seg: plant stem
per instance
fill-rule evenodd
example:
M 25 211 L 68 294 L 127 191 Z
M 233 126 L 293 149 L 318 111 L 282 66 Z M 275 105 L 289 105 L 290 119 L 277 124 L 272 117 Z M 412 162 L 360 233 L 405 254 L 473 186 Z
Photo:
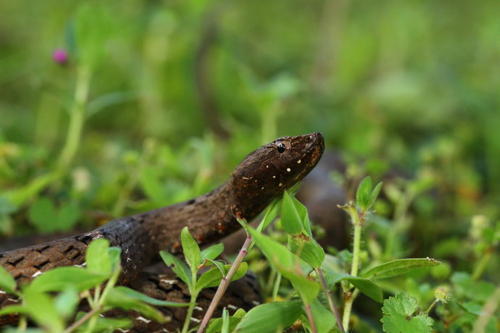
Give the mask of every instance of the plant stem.
M 349 330 L 349 321 L 353 303 L 358 294 L 358 290 L 356 288 L 353 292 L 349 292 L 347 299 L 345 300 L 343 318 L 343 326 L 346 332 L 350 331 Z
M 247 237 L 238 254 L 225 277 L 224 276 L 219 285 L 215 295 L 210 304 L 208 309 L 203 318 L 197 333 L 203 333 L 217 306 L 228 287 L 231 280 L 234 275 L 248 252 L 249 245 L 253 242 L 251 237 L 247 232 Z
M 488 249 L 484 254 L 479 260 L 475 266 L 473 272 L 472 276 L 472 280 L 478 280 L 481 276 L 486 268 L 492 256 L 492 251 Z
M 91 73 L 90 66 L 83 65 L 78 68 L 75 88 L 74 101 L 70 113 L 70 122 L 68 128 L 65 144 L 59 157 L 58 166 L 59 170 L 66 171 L 73 159 L 77 151 L 81 138 L 81 134 L 85 120 L 85 113 L 88 96 Z
M 432 309 L 439 301 L 438 299 L 434 299 L 434 300 L 430 305 L 425 312 L 426 315 L 428 315 Z
M 277 301 L 277 297 L 279 289 L 281 282 L 282 274 L 278 272 L 276 276 L 276 278 L 273 290 L 272 296 L 273 302 Z
M 330 309 L 332 313 L 335 317 L 336 319 L 337 325 L 341 333 L 345 333 L 341 319 L 340 314 L 337 307 L 335 305 L 333 298 L 327 285 L 326 280 L 321 269 L 317 268 L 316 271 L 320 279 L 320 282 L 325 293 L 327 298 Z
M 358 273 L 359 265 L 359 261 L 361 242 L 361 236 L 362 226 L 364 218 L 364 214 L 358 212 L 354 207 L 348 211 L 351 217 L 354 228 L 353 253 L 353 257 L 351 271 L 351 275 L 355 277 Z M 348 292 L 348 296 L 345 301 L 344 311 L 343 316 L 343 326 L 346 332 L 350 331 L 349 330 L 349 323 L 352 307 L 353 302 L 357 295 L 357 290 L 354 290 L 354 292 L 350 291 Z
M 198 294 L 197 292 L 191 292 L 191 297 L 189 306 L 187 310 L 185 319 L 182 330 L 182 333 L 187 333 L 189 328 L 189 326 L 193 312 L 194 308 L 196 305 L 196 301 Z
M 353 257 L 351 271 L 351 275 L 353 276 L 357 276 L 359 267 L 359 256 L 360 252 L 361 234 L 362 225 L 361 224 L 358 213 L 356 212 L 353 217 L 354 231 L 353 252 Z
M 317 333 L 317 329 L 316 326 L 312 312 L 311 305 L 309 304 L 304 304 L 304 308 L 310 324 L 311 330 L 312 333 Z
M 78 320 L 75 322 L 64 331 L 64 333 L 69 333 L 75 330 L 79 327 L 83 325 L 86 321 L 96 314 L 100 312 L 101 309 L 98 307 L 96 307 L 89 312 L 87 313 Z

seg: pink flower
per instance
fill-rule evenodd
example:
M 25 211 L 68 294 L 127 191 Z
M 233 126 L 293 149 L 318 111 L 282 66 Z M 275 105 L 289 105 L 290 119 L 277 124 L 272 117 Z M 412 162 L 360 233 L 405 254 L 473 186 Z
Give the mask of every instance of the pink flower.
M 68 54 L 66 50 L 62 49 L 57 49 L 53 52 L 52 57 L 52 59 L 57 63 L 63 65 L 67 63 L 68 59 Z

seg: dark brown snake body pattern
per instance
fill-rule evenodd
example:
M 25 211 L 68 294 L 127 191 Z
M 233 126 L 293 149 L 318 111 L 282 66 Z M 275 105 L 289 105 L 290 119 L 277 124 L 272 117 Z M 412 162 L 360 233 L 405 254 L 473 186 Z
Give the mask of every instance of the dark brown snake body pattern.
M 221 239 L 237 229 L 239 225 L 236 220 L 236 216 L 250 220 L 257 216 L 268 204 L 285 190 L 301 180 L 317 164 L 324 150 L 324 139 L 319 132 L 305 135 L 292 137 L 283 137 L 261 147 L 247 156 L 235 170 L 227 182 L 213 191 L 192 200 L 136 215 L 113 220 L 105 225 L 90 232 L 33 246 L 0 253 L 0 264 L 10 272 L 19 284 L 26 283 L 44 271 L 58 266 L 80 265 L 84 263 L 86 248 L 93 239 L 107 238 L 112 245 L 122 248 L 122 264 L 123 270 L 119 281 L 124 284 L 131 282 L 148 263 L 163 249 L 178 253 L 180 247 L 179 238 L 180 232 L 184 226 L 188 226 L 191 232 L 201 246 Z M 9 296 L 0 290 L 0 308 Z

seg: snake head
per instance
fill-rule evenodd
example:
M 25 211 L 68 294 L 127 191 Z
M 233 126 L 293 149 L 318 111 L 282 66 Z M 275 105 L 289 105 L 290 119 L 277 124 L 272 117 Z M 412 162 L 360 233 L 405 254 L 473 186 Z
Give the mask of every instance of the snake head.
M 314 167 L 320 159 L 324 150 L 324 139 L 319 132 L 298 136 L 283 137 L 261 147 L 248 155 L 233 173 L 232 183 L 236 200 L 235 206 L 239 207 L 238 212 L 244 216 L 246 211 L 253 211 L 256 207 L 265 206 L 273 199 L 281 195 L 283 191 L 304 178 Z

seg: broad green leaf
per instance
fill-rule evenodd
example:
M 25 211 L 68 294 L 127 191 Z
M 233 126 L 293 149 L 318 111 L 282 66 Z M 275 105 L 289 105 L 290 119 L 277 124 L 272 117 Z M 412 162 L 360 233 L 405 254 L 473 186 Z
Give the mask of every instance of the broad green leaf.
M 409 258 L 405 259 L 398 259 L 394 260 L 378 265 L 367 270 L 362 273 L 361 276 L 366 278 L 377 279 L 383 279 L 403 275 L 413 270 L 418 268 L 435 266 L 441 264 L 440 262 L 434 259 L 430 258 Z
M 367 176 L 360 183 L 357 189 L 356 196 L 356 204 L 362 211 L 366 211 L 369 207 L 370 200 L 372 191 L 372 182 L 371 177 Z
M 214 245 L 213 245 L 201 251 L 201 258 L 204 260 L 213 260 L 216 258 L 223 252 L 224 248 L 224 244 L 223 243 L 219 243 Z
M 246 314 L 237 326 L 235 332 L 240 333 L 271 333 L 280 332 L 294 323 L 297 318 L 302 314 L 302 302 L 298 301 L 289 301 L 287 302 L 276 302 L 263 304 L 253 308 Z
M 326 272 L 325 276 L 328 284 L 331 289 L 336 283 L 344 280 L 350 282 L 363 293 L 374 300 L 378 302 L 383 302 L 383 294 L 382 289 L 373 282 L 365 278 L 355 277 L 345 273 L 340 273 L 333 270 L 327 267 L 322 267 Z
M 162 313 L 158 310 L 151 306 L 145 303 L 134 294 L 119 288 L 112 288 L 108 294 L 105 301 L 106 305 L 116 308 L 127 310 L 132 310 L 141 313 L 141 314 L 158 322 L 162 323 L 166 321 L 166 319 Z
M 302 219 L 296 207 L 292 198 L 287 191 L 284 191 L 282 200 L 281 219 L 284 230 L 290 234 L 298 234 L 302 232 L 303 228 Z
M 298 235 L 291 235 L 289 244 L 291 251 L 297 255 L 307 263 L 313 267 L 316 268 L 320 267 L 325 257 L 325 253 L 322 247 L 313 239 L 303 234 Z
M 307 263 L 291 252 L 284 246 L 269 237 L 258 232 L 254 229 L 248 226 L 247 229 L 252 236 L 258 246 L 270 262 L 272 266 L 276 268 L 284 277 L 291 281 L 296 290 L 299 292 L 304 301 L 308 303 L 315 299 L 319 291 L 319 284 L 315 281 L 310 280 L 305 276 L 313 269 Z
M 23 293 L 23 305 L 29 313 L 29 316 L 38 324 L 49 329 L 53 332 L 61 332 L 64 327 L 63 319 L 59 315 L 56 307 L 52 299 L 47 294 L 31 289 L 25 289 Z
M 15 293 L 16 287 L 16 283 L 14 279 L 10 274 L 4 267 L 0 266 L 0 289 L 12 294 Z
M 382 303 L 383 299 L 383 293 L 381 288 L 371 281 L 367 279 L 358 277 L 348 276 L 342 279 L 350 282 L 364 294 L 376 301 Z
M 318 333 L 326 333 L 331 331 L 336 324 L 336 320 L 334 314 L 329 310 L 317 299 L 312 302 L 311 307 L 312 312 L 314 320 Z
M 165 251 L 160 251 L 160 255 L 165 264 L 172 269 L 177 276 L 185 283 L 189 286 L 189 290 L 192 288 L 191 273 L 189 269 L 185 263 L 175 256 Z
M 90 243 L 86 251 L 86 256 L 87 270 L 92 273 L 105 275 L 105 276 L 109 277 L 111 273 L 112 269 L 110 257 L 108 252 L 109 246 L 109 240 L 102 238 L 94 240 Z
M 191 271 L 196 272 L 198 269 L 198 267 L 201 263 L 201 254 L 199 246 L 190 233 L 187 226 L 182 229 L 181 234 L 181 241 L 184 255 L 186 260 L 191 268 Z
M 389 333 L 431 333 L 432 331 L 433 320 L 425 314 L 420 314 L 416 313 L 418 306 L 417 301 L 411 296 L 404 294 L 400 294 L 386 299 L 382 308 L 383 314 L 382 320 L 384 332 Z
M 67 318 L 72 315 L 74 311 L 80 300 L 78 292 L 74 289 L 71 288 L 64 291 L 58 295 L 55 299 L 55 306 L 58 312 L 63 318 Z
M 57 230 L 58 218 L 55 208 L 53 204 L 49 199 L 45 198 L 41 198 L 33 203 L 30 208 L 29 212 L 29 216 L 30 220 L 37 230 L 43 233 L 48 233 Z
M 220 282 L 223 276 L 218 268 L 214 267 L 201 275 L 196 283 L 196 287 L 199 291 L 205 288 L 217 286 Z M 248 265 L 246 262 L 242 262 L 238 268 L 236 272 L 230 281 L 234 281 L 239 279 L 245 275 L 248 269 Z M 226 264 L 223 271 L 227 272 L 231 266 Z
M 70 266 L 66 267 L 59 267 L 45 272 L 34 279 L 31 284 L 26 287 L 26 289 L 30 289 L 34 291 L 42 292 L 63 291 L 70 288 L 74 288 L 78 291 L 83 291 L 99 285 L 107 279 L 107 276 L 90 272 L 84 268 Z
M 494 292 L 495 288 L 494 284 L 484 281 L 479 281 L 473 280 L 468 273 L 461 272 L 457 272 L 452 275 L 451 280 L 455 288 L 457 294 L 464 295 L 470 299 L 475 301 L 484 302 L 488 300 Z
M 77 221 L 80 216 L 80 212 L 79 208 L 77 204 L 73 202 L 71 202 L 60 207 L 60 208 L 57 214 L 57 229 L 64 231 L 72 230 Z
M 156 299 L 148 296 L 130 288 L 122 286 L 118 286 L 113 288 L 120 293 L 126 295 L 128 298 L 137 300 L 146 303 L 157 306 L 178 307 L 185 307 L 189 305 L 189 303 L 181 303 Z

